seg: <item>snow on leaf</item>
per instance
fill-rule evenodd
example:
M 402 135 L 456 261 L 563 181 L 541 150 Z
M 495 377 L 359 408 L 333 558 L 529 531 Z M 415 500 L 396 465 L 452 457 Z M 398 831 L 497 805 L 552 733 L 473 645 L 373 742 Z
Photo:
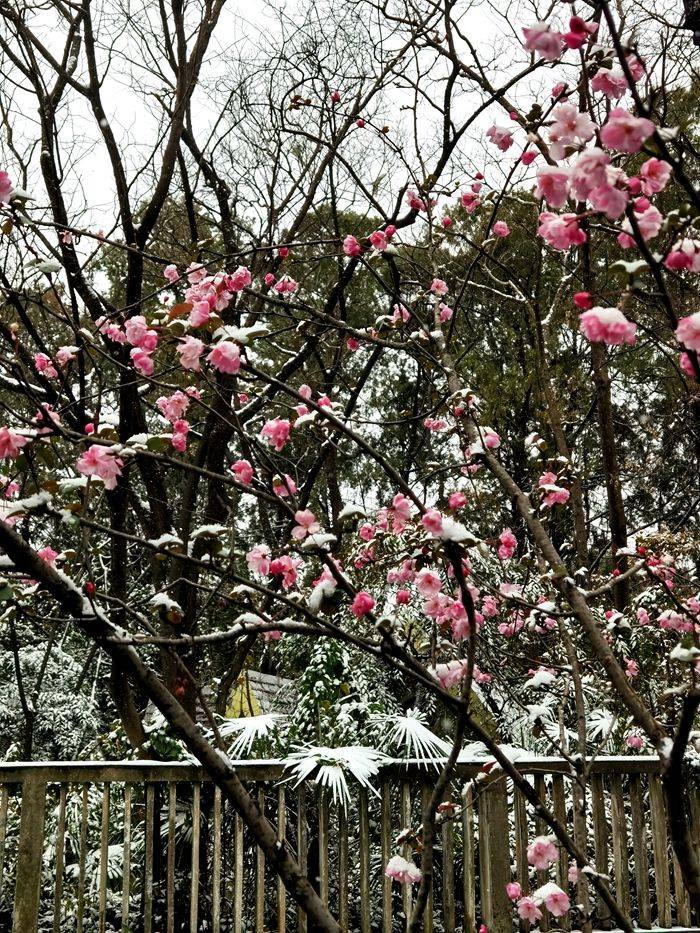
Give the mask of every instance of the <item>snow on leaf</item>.
M 275 713 L 270 713 L 255 716 L 236 718 L 224 718 L 219 727 L 219 732 L 224 739 L 233 736 L 237 737 L 229 749 L 229 753 L 235 757 L 239 757 L 250 754 L 254 743 L 258 740 L 267 738 L 278 731 L 287 721 L 285 716 Z
M 415 708 L 407 711 L 405 715 L 378 715 L 371 718 L 372 724 L 378 726 L 383 734 L 384 744 L 387 749 L 398 750 L 407 758 L 413 758 L 423 762 L 435 763 L 435 759 L 441 758 L 450 753 L 451 745 L 437 736 L 427 727 L 424 715 Z
M 386 759 L 382 753 L 374 749 L 361 746 L 349 746 L 337 748 L 306 746 L 293 751 L 284 761 L 285 768 L 292 772 L 291 780 L 296 780 L 295 787 L 311 777 L 321 786 L 327 788 L 332 794 L 333 802 L 347 808 L 350 802 L 350 796 L 346 774 L 351 774 L 359 784 L 377 795 L 376 790 L 371 786 L 370 779 L 377 774 L 381 765 Z

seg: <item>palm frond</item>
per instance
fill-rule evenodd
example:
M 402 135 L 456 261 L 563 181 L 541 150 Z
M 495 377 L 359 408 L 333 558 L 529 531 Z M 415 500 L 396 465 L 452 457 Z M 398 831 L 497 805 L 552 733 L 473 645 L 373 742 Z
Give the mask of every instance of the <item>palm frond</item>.
M 348 773 L 362 786 L 376 794 L 376 790 L 372 787 L 370 779 L 377 774 L 381 765 L 386 759 L 382 753 L 372 748 L 360 746 L 350 746 L 337 748 L 306 746 L 294 750 L 284 761 L 284 767 L 292 772 L 289 779 L 295 781 L 294 787 L 311 778 L 318 784 L 331 792 L 334 803 L 347 807 L 350 801 L 350 796 L 347 780 Z
M 270 737 L 274 733 L 279 731 L 282 726 L 287 720 L 285 716 L 275 713 L 269 713 L 256 716 L 233 718 L 223 718 L 219 730 L 222 737 L 238 736 L 228 750 L 232 756 L 242 756 L 250 754 L 253 746 L 256 741 Z
M 417 760 L 421 763 L 432 763 L 437 765 L 450 751 L 451 745 L 434 734 L 427 726 L 424 715 L 416 708 L 408 710 L 404 716 L 390 715 L 378 715 L 371 718 L 372 725 L 378 726 L 382 735 L 385 750 L 402 754 L 404 758 Z

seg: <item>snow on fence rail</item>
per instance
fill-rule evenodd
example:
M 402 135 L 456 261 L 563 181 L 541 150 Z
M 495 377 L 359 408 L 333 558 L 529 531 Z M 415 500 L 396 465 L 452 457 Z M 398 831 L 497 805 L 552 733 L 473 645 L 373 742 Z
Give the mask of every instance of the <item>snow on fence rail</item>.
M 266 867 L 264 857 L 237 816 L 199 769 L 183 763 L 140 762 L 0 763 L 0 929 L 21 933 L 44 931 L 171 933 L 182 931 L 226 932 L 306 930 L 305 918 Z M 435 773 L 410 761 L 382 767 L 375 794 L 355 786 L 347 813 L 311 782 L 296 788 L 285 782 L 281 762 L 241 762 L 237 772 L 307 871 L 345 931 L 392 933 L 403 928 L 413 892 L 383 876 L 387 860 L 399 850 L 409 857 L 410 844 L 396 842 L 403 828 L 419 826 L 421 804 Z M 510 933 L 518 923 L 504 889 L 509 880 L 519 880 L 525 893 L 551 877 L 529 869 L 526 857 L 527 840 L 542 831 L 525 800 L 500 773 L 483 777 L 484 759 L 460 763 L 447 799 L 455 802 L 454 818 L 441 823 L 435 888 L 425 919 L 425 931 L 474 931 L 482 920 L 492 933 Z M 586 819 L 575 827 L 578 844 L 586 847 L 594 869 L 609 875 L 615 896 L 639 927 L 691 926 L 690 908 L 669 846 L 657 759 L 644 757 L 601 757 L 594 762 L 586 789 Z M 569 764 L 562 759 L 519 759 L 520 771 L 530 776 L 542 799 L 572 828 L 575 786 Z M 551 875 L 562 888 L 569 891 L 567 854 L 563 852 Z M 602 904 L 592 903 L 594 926 L 605 929 L 610 923 Z M 540 929 L 568 928 L 570 918 L 549 918 L 545 910 Z M 572 901 L 588 901 L 586 877 L 582 874 Z M 700 801 L 695 800 L 692 817 L 696 841 L 700 840 Z

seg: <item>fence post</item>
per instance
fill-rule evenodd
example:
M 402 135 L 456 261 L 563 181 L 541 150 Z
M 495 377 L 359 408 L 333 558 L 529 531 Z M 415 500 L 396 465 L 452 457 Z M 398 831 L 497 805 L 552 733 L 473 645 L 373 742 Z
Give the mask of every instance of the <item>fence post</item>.
M 482 903 L 484 907 L 483 919 L 490 933 L 511 933 L 513 926 L 513 908 L 506 892 L 506 885 L 511 879 L 511 873 L 509 839 L 508 794 L 507 782 L 504 775 L 500 775 L 485 787 L 481 795 L 479 813 L 479 833 L 484 842 L 480 847 L 482 888 L 486 883 L 489 889 L 486 898 L 482 889 Z
M 38 919 L 40 902 L 46 782 L 26 778 L 22 784 L 22 795 L 20 829 L 15 894 L 12 933 L 34 933 L 38 928 Z

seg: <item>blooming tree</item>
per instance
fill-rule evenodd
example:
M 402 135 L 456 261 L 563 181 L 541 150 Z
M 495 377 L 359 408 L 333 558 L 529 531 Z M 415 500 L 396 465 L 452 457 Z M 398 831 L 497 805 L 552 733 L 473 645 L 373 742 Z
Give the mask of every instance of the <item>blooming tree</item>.
M 265 65 L 221 45 L 229 31 L 223 0 L 126 15 L 116 3 L 1 5 L 5 169 L 0 175 L 3 245 L 0 377 L 5 619 L 47 640 L 59 616 L 70 616 L 74 652 L 96 644 L 111 660 L 111 696 L 135 752 L 144 747 L 143 700 L 151 700 L 241 814 L 270 863 L 319 929 L 338 929 L 314 889 L 238 779 L 201 686 L 216 672 L 224 697 L 251 653 L 305 640 L 339 644 L 428 696 L 453 718 L 450 749 L 423 815 L 421 869 L 399 854 L 386 866 L 391 878 L 420 885 L 409 929 L 417 929 L 430 892 L 435 821 L 465 737 L 479 738 L 535 808 L 550 834 L 530 840 L 528 861 L 545 871 L 565 847 L 580 870 L 588 858 L 538 797 L 474 708 L 489 710 L 503 736 L 520 713 L 542 748 L 570 759 L 581 821 L 588 768 L 599 747 L 654 750 L 660 760 L 674 847 L 694 909 L 700 908 L 700 861 L 690 839 L 684 758 L 699 703 L 698 497 L 700 312 L 696 304 L 700 249 L 697 149 L 686 119 L 697 87 L 673 13 L 637 24 L 602 2 L 582 15 L 563 2 L 540 16 L 509 10 L 507 69 L 468 36 L 467 10 L 454 3 L 392 4 L 358 19 L 354 3 L 304 9 L 273 28 Z M 148 101 L 152 145 L 124 137 L 110 88 L 127 82 Z M 551 883 L 525 898 L 514 882 L 507 891 L 526 920 L 569 911 L 569 895 Z M 108 208 L 83 197 L 81 166 L 88 159 L 116 199 Z M 624 930 L 631 926 L 602 877 L 590 879 Z M 210 722 L 210 736 L 194 723 L 198 708 Z

